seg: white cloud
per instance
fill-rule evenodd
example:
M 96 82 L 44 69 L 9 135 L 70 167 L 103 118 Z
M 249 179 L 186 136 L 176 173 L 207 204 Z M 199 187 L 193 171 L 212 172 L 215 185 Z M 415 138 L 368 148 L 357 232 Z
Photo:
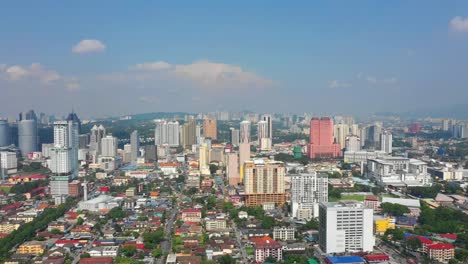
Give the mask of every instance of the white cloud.
M 468 32 L 468 17 L 455 16 L 451 21 L 450 20 L 449 26 L 453 31 L 460 32 Z
M 356 76 L 357 79 L 362 80 L 370 84 L 394 84 L 398 82 L 398 79 L 395 77 L 393 77 L 381 79 L 371 75 L 367 75 L 363 73 L 358 73 Z
M 48 83 L 56 81 L 60 79 L 61 77 L 56 71 L 45 68 L 44 66 L 38 63 L 33 63 L 32 65 L 26 66 L 17 65 L 0 67 L 0 69 L 6 76 L 8 80 L 13 81 L 17 81 L 25 79 L 35 79 L 39 80 L 44 83 Z
M 72 47 L 72 52 L 75 53 L 85 53 L 102 52 L 106 50 L 106 47 L 101 41 L 93 39 L 84 39 Z
M 348 87 L 351 86 L 350 84 L 342 82 L 338 80 L 332 80 L 328 83 L 328 87 L 333 89 L 336 88 Z
M 103 76 L 102 79 L 113 79 L 133 77 L 135 79 L 142 80 L 146 80 L 149 78 L 154 78 L 154 73 L 159 72 L 170 78 L 188 80 L 197 85 L 208 88 L 221 88 L 226 86 L 239 88 L 246 87 L 265 87 L 273 85 L 273 81 L 259 76 L 252 72 L 247 71 L 239 66 L 221 63 L 212 62 L 207 60 L 201 60 L 188 64 L 180 64 L 172 65 L 164 61 L 150 62 L 138 64 L 129 67 L 133 74 Z
M 130 70 L 139 71 L 153 71 L 166 70 L 171 68 L 172 67 L 171 64 L 168 63 L 164 61 L 157 61 L 155 62 L 150 62 L 138 64 L 129 67 Z
M 66 87 L 68 91 L 72 92 L 77 91 L 81 88 L 80 87 L 79 83 L 75 82 L 76 81 L 72 81 L 67 83 L 66 82 Z

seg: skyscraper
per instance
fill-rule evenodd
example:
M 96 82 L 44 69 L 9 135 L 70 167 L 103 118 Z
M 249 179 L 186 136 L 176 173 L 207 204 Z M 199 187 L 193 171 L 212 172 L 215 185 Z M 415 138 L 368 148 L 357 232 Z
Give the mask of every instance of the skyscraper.
M 30 152 L 34 152 L 38 150 L 38 137 L 37 118 L 35 113 L 32 109 L 31 111 L 21 113 L 19 114 L 18 127 L 18 143 L 21 154 L 23 157 L 27 158 Z
M 51 157 L 50 170 L 52 171 L 52 175 L 50 183 L 51 193 L 54 196 L 68 195 L 69 190 L 68 186 L 69 180 L 78 177 L 78 158 L 79 136 L 79 127 L 80 122 L 76 114 L 72 113 L 68 117 L 66 121 L 60 121 L 54 122 L 54 145 L 50 152 Z
M 250 144 L 248 143 L 240 143 L 239 148 L 239 160 L 240 178 L 240 182 L 244 181 L 243 180 L 244 172 L 244 162 L 250 160 Z
M 351 252 L 368 252 L 373 251 L 373 247 L 375 243 L 375 238 L 373 234 L 373 209 L 365 207 L 364 204 L 354 201 L 342 201 L 337 203 L 321 203 L 319 207 L 319 244 L 322 250 L 327 254 Z
M 319 118 L 312 118 L 310 122 L 310 137 L 309 146 L 308 150 L 309 158 L 313 159 L 316 158 L 335 158 L 341 156 L 341 149 L 340 145 L 334 142 L 333 129 L 333 122 L 330 118 L 326 117 Z
M 267 137 L 271 139 L 272 141 L 273 135 L 272 118 L 273 117 L 269 114 L 266 114 L 262 115 L 262 120 L 266 122 L 267 124 Z
M 285 203 L 285 183 L 284 179 L 285 175 L 285 168 L 283 162 L 261 159 L 248 160 L 244 162 L 244 176 L 243 180 L 245 188 L 245 205 L 250 207 L 253 206 L 260 206 L 266 203 L 273 203 L 277 205 L 281 205 Z
M 341 149 L 345 148 L 346 137 L 349 135 L 350 128 L 349 127 L 347 124 L 335 124 L 334 127 L 334 136 L 335 138 L 337 143 L 340 144 Z
M 186 147 L 190 147 L 195 144 L 197 144 L 197 140 L 196 135 L 197 131 L 196 127 L 197 127 L 195 119 L 191 118 L 183 125 L 182 132 L 183 146 Z
M 231 127 L 230 130 L 230 141 L 233 146 L 238 146 L 239 144 L 240 131 L 237 129 Z
M 380 137 L 381 151 L 383 151 L 387 153 L 392 153 L 392 133 L 389 131 L 383 131 Z
M 325 174 L 318 174 L 315 171 L 313 172 L 290 175 L 291 183 L 291 194 L 292 212 L 292 216 L 301 219 L 305 219 L 309 220 L 313 217 L 318 217 L 319 203 L 328 202 L 328 176 Z
M 204 175 L 208 175 L 210 174 L 209 165 L 208 167 L 209 157 L 209 149 L 207 144 L 206 143 L 202 143 L 199 148 L 199 169 L 201 174 Z
M 227 156 L 227 169 L 226 173 L 229 184 L 229 185 L 234 186 L 239 184 L 240 182 L 239 165 L 239 161 L 238 154 L 236 153 L 228 153 Z
M 179 137 L 180 133 L 179 129 L 180 125 L 177 121 L 172 121 L 168 122 L 165 120 L 157 120 L 156 122 L 155 133 L 155 145 L 157 146 L 166 145 L 166 144 L 170 146 L 179 146 L 180 144 Z
M 240 123 L 240 140 L 239 138 L 240 143 L 250 143 L 251 141 L 251 125 L 250 121 L 245 120 Z
M 357 151 L 361 150 L 361 141 L 359 137 L 355 135 L 349 135 L 346 137 L 346 141 L 345 146 L 346 151 Z
M 217 123 L 216 119 L 212 118 L 205 118 L 203 121 L 203 134 L 205 138 L 209 138 L 215 140 L 217 140 Z
M 101 143 L 102 151 L 101 156 L 106 157 L 116 157 L 117 155 L 117 150 L 118 142 L 117 138 L 112 136 L 113 135 L 107 135 L 106 137 L 102 138 Z
M 106 131 L 104 127 L 105 126 L 100 125 L 98 126 L 94 125 L 91 129 L 90 142 L 90 149 L 95 151 L 96 152 L 95 154 L 96 156 L 101 154 L 101 142 L 102 138 L 106 135 Z
M 271 139 L 269 136 L 269 130 L 268 126 L 269 126 L 268 122 L 264 120 L 257 122 L 257 134 L 258 144 L 260 148 L 261 151 L 266 151 L 271 150 Z
M 138 161 L 140 144 L 139 139 L 138 131 L 136 130 L 135 130 L 131 133 L 130 137 L 131 151 L 131 164 L 136 166 Z
M 0 147 L 7 146 L 11 144 L 10 135 L 10 128 L 7 119 L 4 119 L 0 118 Z

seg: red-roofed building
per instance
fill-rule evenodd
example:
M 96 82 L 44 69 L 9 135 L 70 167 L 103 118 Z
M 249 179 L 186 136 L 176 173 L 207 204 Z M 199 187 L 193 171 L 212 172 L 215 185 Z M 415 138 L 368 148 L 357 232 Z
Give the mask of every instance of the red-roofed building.
M 430 259 L 434 259 L 438 261 L 444 262 L 448 261 L 454 257 L 455 252 L 455 248 L 456 247 L 451 244 L 441 243 L 437 244 L 428 245 L 427 248 L 427 253 Z
M 7 212 L 15 210 L 19 208 L 23 205 L 21 202 L 18 202 L 5 206 L 4 207 L 0 209 L 0 212 L 7 213 Z
M 144 247 L 144 243 L 138 243 L 135 241 L 129 241 L 122 245 L 124 247 L 134 247 L 138 250 L 142 250 L 146 249 Z
M 368 255 L 364 257 L 367 263 L 379 263 L 383 262 L 391 260 L 390 259 L 390 257 L 388 255 L 384 254 L 375 254 L 373 255 Z
M 185 222 L 195 222 L 197 223 L 201 221 L 202 213 L 203 212 L 199 209 L 186 209 L 182 211 L 181 216 L 181 220 Z
M 250 242 L 252 242 L 255 246 L 255 261 L 260 262 L 262 262 L 267 258 L 271 256 L 272 257 L 279 261 L 281 261 L 283 256 L 282 255 L 282 248 L 281 244 L 270 237 L 266 236 L 264 237 L 258 237 L 250 238 Z
M 425 253 L 427 253 L 427 247 L 432 244 L 433 244 L 433 241 L 425 237 L 421 236 L 413 235 L 415 236 L 410 236 L 406 237 L 406 240 L 413 238 L 415 238 L 419 239 L 422 245 L 422 248 L 419 250 Z
M 438 236 L 441 238 L 449 240 L 453 240 L 453 241 L 457 240 L 458 237 L 457 234 L 452 234 L 448 233 L 446 234 L 439 234 Z
M 364 203 L 365 206 L 369 208 L 371 208 L 375 211 L 379 211 L 380 210 L 379 205 L 379 201 L 377 196 L 365 196 Z
M 39 180 L 46 180 L 47 178 L 47 176 L 39 174 L 33 174 L 31 175 L 19 175 L 11 177 L 7 180 L 12 183 L 27 182 L 29 182 Z
M 80 259 L 80 264 L 112 264 L 113 262 L 113 258 L 111 257 L 93 257 L 89 258 L 84 258 Z

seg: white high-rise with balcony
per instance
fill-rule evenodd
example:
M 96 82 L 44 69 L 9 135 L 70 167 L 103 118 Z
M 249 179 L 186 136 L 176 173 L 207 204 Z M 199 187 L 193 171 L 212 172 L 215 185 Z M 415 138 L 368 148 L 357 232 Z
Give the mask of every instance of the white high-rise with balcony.
M 314 171 L 312 172 L 290 175 L 291 183 L 291 194 L 292 212 L 292 216 L 298 219 L 306 219 L 308 220 L 314 217 L 318 217 L 318 213 L 319 203 L 328 201 L 328 176 L 325 174 L 318 174 Z
M 106 157 L 113 157 L 117 156 L 117 150 L 118 142 L 117 138 L 110 135 L 105 136 L 107 137 L 102 138 L 101 142 L 102 152 L 101 156 Z

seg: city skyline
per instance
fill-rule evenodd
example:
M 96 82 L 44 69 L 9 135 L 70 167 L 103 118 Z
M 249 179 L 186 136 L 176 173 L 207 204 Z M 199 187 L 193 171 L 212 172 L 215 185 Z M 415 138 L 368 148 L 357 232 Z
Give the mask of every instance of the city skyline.
M 347 3 L 332 1 L 318 4 L 298 1 L 294 3 L 269 3 L 267 7 L 261 3 L 239 2 L 235 4 L 199 2 L 195 4 L 185 3 L 181 10 L 178 3 L 132 3 L 132 8 L 124 3 L 115 3 L 109 8 L 109 2 L 92 3 L 58 4 L 47 1 L 32 4 L 27 8 L 17 3 L 3 4 L 0 19 L 8 28 L 4 28 L 0 52 L 1 115 L 12 118 L 25 109 L 34 109 L 38 112 L 58 113 L 70 111 L 72 106 L 85 117 L 115 116 L 138 113 L 183 111 L 190 112 L 208 111 L 214 109 L 236 111 L 247 109 L 259 112 L 314 112 L 320 115 L 347 113 L 358 115 L 390 111 L 408 112 L 425 109 L 428 101 L 437 108 L 464 105 L 464 98 L 468 95 L 464 85 L 468 81 L 462 70 L 468 65 L 458 57 L 467 52 L 468 28 L 468 3 L 461 1 L 438 2 L 426 1 L 379 3 L 368 1 Z M 111 15 L 103 15 L 102 9 L 108 10 Z M 357 103 L 365 98 L 365 104 Z

